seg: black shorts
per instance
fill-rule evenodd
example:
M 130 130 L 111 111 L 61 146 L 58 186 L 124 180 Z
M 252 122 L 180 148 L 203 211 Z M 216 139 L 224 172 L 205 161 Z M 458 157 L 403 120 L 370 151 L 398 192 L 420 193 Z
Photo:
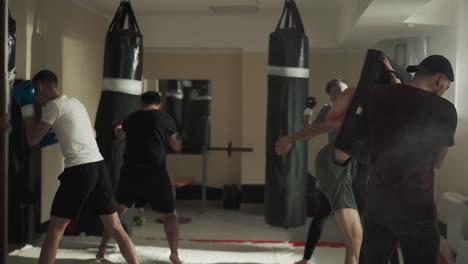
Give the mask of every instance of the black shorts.
M 88 163 L 66 168 L 59 177 L 60 185 L 54 198 L 50 215 L 68 219 L 76 219 L 84 208 L 88 212 L 99 215 L 107 215 L 116 212 L 116 206 L 113 197 L 113 190 L 104 160 L 98 162 Z
M 121 173 L 117 188 L 116 201 L 130 208 L 135 202 L 135 207 L 140 208 L 149 203 L 153 210 L 159 213 L 172 213 L 175 209 L 175 201 L 171 182 L 169 176 L 165 167 L 159 167 L 152 165 L 148 165 L 124 164 L 121 169 Z

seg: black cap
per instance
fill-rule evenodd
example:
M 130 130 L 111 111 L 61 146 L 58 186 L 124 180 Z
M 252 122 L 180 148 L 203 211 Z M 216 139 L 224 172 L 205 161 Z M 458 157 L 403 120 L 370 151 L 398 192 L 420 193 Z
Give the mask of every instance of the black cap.
M 435 73 L 441 73 L 447 76 L 448 79 L 453 82 L 454 80 L 454 75 L 453 70 L 451 64 L 448 59 L 441 55 L 431 55 L 426 58 L 418 65 L 411 65 L 406 68 L 406 71 L 410 73 L 420 71 L 418 70 L 423 70 Z

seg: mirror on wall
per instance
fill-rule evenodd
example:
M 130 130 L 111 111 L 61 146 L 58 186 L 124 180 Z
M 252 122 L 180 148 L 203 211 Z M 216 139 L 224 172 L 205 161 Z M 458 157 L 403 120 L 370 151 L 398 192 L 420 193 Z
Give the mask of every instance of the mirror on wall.
M 158 80 L 144 80 L 144 91 L 153 90 L 160 92 L 162 98 L 163 110 L 167 112 L 173 117 L 179 132 L 183 139 L 183 145 L 181 153 L 194 154 L 202 153 L 203 147 L 210 144 L 210 123 L 211 101 L 211 81 L 207 80 L 168 79 L 162 79 Z

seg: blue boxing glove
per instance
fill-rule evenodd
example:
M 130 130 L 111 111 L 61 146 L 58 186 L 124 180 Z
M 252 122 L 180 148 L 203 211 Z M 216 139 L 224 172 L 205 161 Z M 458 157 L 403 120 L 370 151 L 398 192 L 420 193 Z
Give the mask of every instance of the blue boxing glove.
M 31 82 L 27 81 L 25 81 L 15 86 L 12 90 L 12 94 L 16 102 L 21 106 L 21 111 L 24 119 L 25 118 L 30 117 L 35 115 L 33 105 L 35 94 L 35 89 Z
M 58 143 L 58 140 L 56 135 L 52 128 L 51 127 L 41 140 L 40 142 L 40 146 L 43 147 Z

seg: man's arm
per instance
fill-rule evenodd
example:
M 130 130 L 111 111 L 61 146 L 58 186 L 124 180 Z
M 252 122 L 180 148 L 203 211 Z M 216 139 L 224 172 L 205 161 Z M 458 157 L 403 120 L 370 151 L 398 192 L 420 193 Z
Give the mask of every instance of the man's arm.
M 356 90 L 355 88 L 349 88 L 344 91 L 340 93 L 328 114 L 327 114 L 325 122 L 311 125 L 299 131 L 286 136 L 277 141 L 275 145 L 275 150 L 278 155 L 282 155 L 286 154 L 289 150 L 291 145 L 294 141 L 303 139 L 308 140 L 318 135 L 334 131 L 338 131 L 342 124 L 354 94 Z
M 177 152 L 181 151 L 182 145 L 182 139 L 178 133 L 177 132 L 172 135 L 168 137 L 168 146 L 173 150 Z
M 328 133 L 335 130 L 336 128 L 333 123 L 328 122 L 319 123 L 310 125 L 303 129 L 299 131 L 286 136 L 277 141 L 275 145 L 275 151 L 278 155 L 282 155 L 286 154 L 289 150 L 292 144 L 297 140 L 303 139 L 308 140 L 316 136 L 324 133 Z
M 390 75 L 390 80 L 391 84 L 396 84 L 401 83 L 401 81 L 398 77 L 390 62 L 387 57 L 383 57 L 382 61 L 384 65 L 388 71 L 389 77 Z
M 441 112 L 439 108 L 434 107 L 434 109 L 437 109 L 435 113 L 435 118 L 436 122 L 431 130 L 436 132 L 438 136 L 435 137 L 436 142 L 440 144 L 440 148 L 436 154 L 434 165 L 434 169 L 440 169 L 442 166 L 448 154 L 449 148 L 455 144 L 455 134 L 458 121 L 458 117 L 456 109 L 452 104 L 442 109 L 446 110 Z
M 325 106 L 321 108 L 315 119 L 312 124 L 314 124 L 321 123 L 326 121 L 326 116 L 329 110 L 330 105 L 325 105 Z
M 29 145 L 32 146 L 37 145 L 40 141 L 45 135 L 51 127 L 51 125 L 43 121 L 35 122 L 34 117 L 33 115 L 32 117 L 28 117 L 24 120 L 26 137 Z

